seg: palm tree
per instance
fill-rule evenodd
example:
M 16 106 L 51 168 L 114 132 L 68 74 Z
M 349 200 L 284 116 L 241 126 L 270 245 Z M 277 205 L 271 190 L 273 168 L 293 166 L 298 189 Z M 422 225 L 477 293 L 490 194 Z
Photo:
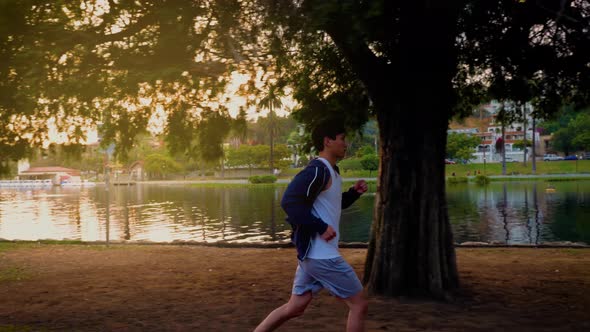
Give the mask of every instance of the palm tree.
M 273 164 L 274 156 L 274 109 L 283 107 L 283 105 L 281 101 L 282 93 L 276 86 L 271 86 L 268 91 L 268 94 L 261 99 L 258 105 L 260 108 L 269 110 L 269 115 L 270 149 L 270 171 L 272 175 L 274 172 L 274 162 Z

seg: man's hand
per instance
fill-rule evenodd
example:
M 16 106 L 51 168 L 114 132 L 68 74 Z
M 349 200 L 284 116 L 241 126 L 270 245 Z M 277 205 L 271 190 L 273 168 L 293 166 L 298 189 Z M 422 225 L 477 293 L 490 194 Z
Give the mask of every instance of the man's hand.
M 357 193 L 361 194 L 365 193 L 368 189 L 368 187 L 365 180 L 358 180 L 353 187 L 353 188 Z
M 336 237 L 336 233 L 334 229 L 330 226 L 328 225 L 327 229 L 326 230 L 320 237 L 326 241 L 329 241 Z

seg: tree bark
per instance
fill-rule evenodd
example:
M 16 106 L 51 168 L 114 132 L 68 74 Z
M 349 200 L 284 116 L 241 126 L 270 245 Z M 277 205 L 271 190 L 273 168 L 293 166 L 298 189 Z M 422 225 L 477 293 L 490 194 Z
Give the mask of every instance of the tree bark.
M 371 293 L 393 296 L 400 295 L 422 295 L 444 300 L 459 284 L 453 239 L 447 212 L 444 169 L 444 160 L 448 122 L 454 100 L 451 82 L 456 66 L 456 61 L 453 50 L 454 18 L 451 8 L 446 8 L 444 4 L 406 2 L 407 10 L 414 19 L 406 19 L 402 16 L 399 62 L 395 66 L 395 74 L 389 77 L 394 82 L 389 94 L 371 93 L 372 100 L 376 109 L 380 132 L 380 150 L 381 156 L 374 216 L 366 263 L 364 281 Z

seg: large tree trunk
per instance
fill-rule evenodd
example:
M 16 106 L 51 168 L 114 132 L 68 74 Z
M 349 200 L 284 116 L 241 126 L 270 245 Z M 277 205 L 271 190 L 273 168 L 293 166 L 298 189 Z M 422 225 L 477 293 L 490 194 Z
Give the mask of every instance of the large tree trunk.
M 389 78 L 395 82 L 389 94 L 372 93 L 372 97 L 377 113 L 380 132 L 380 147 L 381 157 L 374 217 L 367 257 L 364 280 L 370 292 L 385 295 L 424 295 L 442 299 L 459 285 L 452 232 L 448 218 L 445 189 L 444 162 L 448 122 L 453 102 L 451 81 L 456 63 L 453 50 L 454 36 L 454 17 L 451 8 L 430 8 L 444 4 L 405 2 L 409 16 L 402 15 L 399 63 L 395 67 L 395 74 Z
M 381 135 L 381 161 L 373 224 L 366 264 L 365 282 L 372 293 L 387 295 L 422 295 L 445 298 L 447 292 L 458 286 L 458 279 L 452 234 L 448 217 L 445 193 L 444 159 L 446 136 L 445 121 L 430 119 L 443 126 L 428 125 L 422 132 L 415 129 L 423 117 L 432 117 L 425 109 L 426 105 L 415 102 L 403 108 L 409 112 L 380 114 L 379 119 Z

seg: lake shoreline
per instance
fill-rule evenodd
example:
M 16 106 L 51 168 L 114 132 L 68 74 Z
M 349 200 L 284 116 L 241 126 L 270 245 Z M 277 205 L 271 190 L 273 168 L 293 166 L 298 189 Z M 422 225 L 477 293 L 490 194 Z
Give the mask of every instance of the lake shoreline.
M 487 177 L 492 181 L 514 181 L 557 180 L 571 181 L 584 180 L 590 180 L 590 174 L 584 173 L 565 173 L 563 174 L 549 174 L 529 175 L 525 174 L 505 175 L 491 175 Z M 132 184 L 149 185 L 179 185 L 202 184 L 233 184 L 256 185 L 270 185 L 268 184 L 252 184 L 248 182 L 248 179 L 240 178 L 225 179 L 218 178 L 214 179 L 198 179 L 176 180 L 162 180 L 136 181 Z M 377 182 L 377 177 L 349 177 L 343 176 L 343 182 L 353 182 L 362 179 L 372 182 Z M 291 181 L 291 177 L 287 178 L 282 178 L 280 176 L 275 184 L 287 184 Z M 474 175 L 464 176 L 471 181 L 475 179 Z M 104 185 L 104 182 L 96 182 L 97 185 Z M 447 179 L 453 177 L 447 175 Z M 123 187 L 128 184 L 122 184 Z
M 7 244 L 39 245 L 43 244 L 72 245 L 100 245 L 104 246 L 113 245 L 145 245 L 182 246 L 197 246 L 221 248 L 246 248 L 269 249 L 292 248 L 294 247 L 292 243 L 287 241 L 267 242 L 226 242 L 222 241 L 212 242 L 185 241 L 165 242 L 131 241 L 98 241 L 60 240 L 10 240 L 0 238 L 0 245 L 4 243 Z M 455 248 L 481 248 L 536 249 L 571 248 L 590 249 L 590 245 L 583 242 L 560 241 L 556 242 L 546 242 L 538 244 L 506 244 L 494 242 L 482 242 L 469 241 L 461 243 L 454 243 Z M 338 247 L 346 249 L 364 249 L 368 248 L 368 243 L 360 242 L 340 242 Z

